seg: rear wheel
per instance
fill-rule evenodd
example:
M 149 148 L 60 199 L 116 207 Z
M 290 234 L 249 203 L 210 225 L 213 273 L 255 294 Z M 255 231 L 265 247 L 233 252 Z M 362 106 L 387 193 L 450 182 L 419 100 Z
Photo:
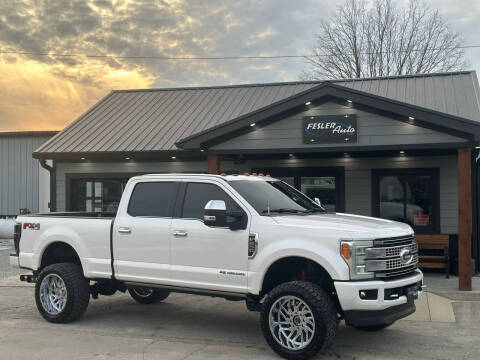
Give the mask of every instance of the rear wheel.
M 333 342 L 337 327 L 337 315 L 333 301 L 321 287 L 312 283 L 301 281 L 294 281 L 279 285 L 268 294 L 264 302 L 261 314 L 261 325 L 264 336 L 271 348 L 281 356 L 288 359 L 308 359 L 316 355 L 320 350 L 324 350 Z
M 47 266 L 42 270 L 38 276 L 35 288 L 35 298 L 37 307 L 40 313 L 47 321 L 55 323 L 65 323 L 73 321 L 79 318 L 86 310 L 88 306 L 90 295 L 89 282 L 83 275 L 82 268 L 78 265 L 71 263 L 60 263 Z
M 144 304 L 151 304 L 159 302 L 165 300 L 169 296 L 170 292 L 165 290 L 159 290 L 151 288 L 141 287 L 134 287 L 127 289 L 132 298 L 138 302 Z

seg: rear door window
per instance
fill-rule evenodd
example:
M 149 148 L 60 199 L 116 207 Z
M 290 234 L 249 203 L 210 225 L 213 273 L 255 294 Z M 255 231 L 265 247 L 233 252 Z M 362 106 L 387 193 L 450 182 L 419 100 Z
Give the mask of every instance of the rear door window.
M 136 184 L 131 196 L 127 213 L 132 216 L 159 217 L 172 217 L 174 203 L 175 201 L 179 184 L 174 182 L 145 182 Z

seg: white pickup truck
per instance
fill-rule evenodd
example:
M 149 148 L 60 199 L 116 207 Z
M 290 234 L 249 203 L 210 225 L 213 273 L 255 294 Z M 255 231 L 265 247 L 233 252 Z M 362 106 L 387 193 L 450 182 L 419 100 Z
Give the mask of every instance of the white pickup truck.
M 281 356 L 292 359 L 308 359 L 333 342 L 339 321 L 344 319 L 347 325 L 364 330 L 380 330 L 415 311 L 414 301 L 422 292 L 423 274 L 417 269 L 418 251 L 412 228 L 403 223 L 354 215 L 327 212 L 320 205 L 318 199 L 313 200 L 285 183 L 267 176 L 229 175 L 164 174 L 133 177 L 128 182 L 116 214 L 60 213 L 20 216 L 15 227 L 15 251 L 9 259 L 12 265 L 33 271 L 32 275 L 23 275 L 20 280 L 36 282 L 35 297 L 39 312 L 49 322 L 64 323 L 77 319 L 86 311 L 90 298 L 126 290 L 138 302 L 148 304 L 163 300 L 171 291 L 221 297 L 230 300 L 244 300 L 248 309 L 261 312 L 260 323 L 266 342 Z

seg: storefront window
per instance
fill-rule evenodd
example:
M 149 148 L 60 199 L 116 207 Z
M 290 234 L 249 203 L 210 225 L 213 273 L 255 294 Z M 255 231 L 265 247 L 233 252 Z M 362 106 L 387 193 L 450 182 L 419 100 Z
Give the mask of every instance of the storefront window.
M 439 199 L 438 174 L 438 170 L 432 169 L 411 169 L 407 170 L 374 170 L 374 209 L 376 213 L 374 215 L 387 219 L 404 222 L 413 227 L 416 232 L 438 232 L 439 222 L 438 205 Z
M 72 179 L 70 185 L 71 186 L 70 193 L 71 194 L 69 208 L 70 211 L 103 212 L 115 213 L 117 209 L 124 189 L 128 179 Z

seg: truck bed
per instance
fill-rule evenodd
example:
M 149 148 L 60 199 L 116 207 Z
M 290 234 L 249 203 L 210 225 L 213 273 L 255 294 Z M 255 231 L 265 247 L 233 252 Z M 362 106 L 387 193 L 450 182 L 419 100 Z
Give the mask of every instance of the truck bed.
M 107 218 L 111 219 L 116 217 L 116 213 L 112 212 L 82 212 L 78 211 L 80 212 L 56 212 L 48 213 L 34 214 L 22 215 L 22 217 L 64 217 L 85 218 Z

